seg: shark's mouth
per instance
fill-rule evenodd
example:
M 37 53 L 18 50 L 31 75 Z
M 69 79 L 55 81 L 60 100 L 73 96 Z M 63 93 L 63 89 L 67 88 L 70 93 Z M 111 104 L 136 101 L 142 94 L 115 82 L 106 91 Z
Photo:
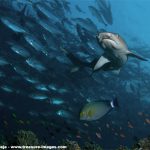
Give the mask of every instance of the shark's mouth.
M 111 38 L 104 38 L 101 40 L 101 44 L 102 43 L 107 40 L 113 43 L 116 43 L 117 45 L 117 42 Z
M 96 37 L 99 39 L 99 42 L 103 42 L 101 41 L 108 39 L 109 40 L 113 40 L 110 35 L 100 35 Z
M 111 44 L 111 47 L 115 49 L 119 46 L 119 41 L 110 33 L 100 33 L 100 34 L 96 36 L 97 40 L 101 47 L 102 45 L 103 49 L 105 46 L 105 48 L 109 48 Z
M 107 33 L 103 32 L 105 33 L 99 33 L 99 35 L 97 36 L 100 42 L 105 39 L 111 40 L 115 42 L 117 41 L 114 40 L 114 36 L 117 36 L 115 34 L 111 33 Z

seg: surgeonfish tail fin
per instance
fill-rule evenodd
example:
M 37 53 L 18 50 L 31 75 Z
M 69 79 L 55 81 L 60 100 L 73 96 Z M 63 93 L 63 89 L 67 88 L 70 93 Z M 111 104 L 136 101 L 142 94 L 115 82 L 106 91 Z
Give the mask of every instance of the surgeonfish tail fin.
M 148 60 L 139 55 L 132 52 L 129 52 L 128 56 L 129 54 L 129 56 L 137 58 L 144 61 L 148 61 Z
M 116 108 L 120 106 L 119 105 L 117 97 L 115 97 L 110 103 L 112 108 Z

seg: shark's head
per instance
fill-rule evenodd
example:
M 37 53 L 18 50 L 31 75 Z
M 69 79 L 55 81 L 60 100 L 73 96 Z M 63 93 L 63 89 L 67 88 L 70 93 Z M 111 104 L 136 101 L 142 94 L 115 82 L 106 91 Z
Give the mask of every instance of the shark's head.
M 122 38 L 117 34 L 109 32 L 102 32 L 97 35 L 97 39 L 98 41 L 105 50 L 121 51 L 127 51 L 127 49 L 128 49 L 126 44 Z

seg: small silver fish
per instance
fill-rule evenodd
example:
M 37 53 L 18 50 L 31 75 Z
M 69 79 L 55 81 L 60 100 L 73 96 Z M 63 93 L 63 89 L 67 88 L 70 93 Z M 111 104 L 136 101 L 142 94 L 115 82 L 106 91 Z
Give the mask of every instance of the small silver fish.
M 44 94 L 38 93 L 33 93 L 29 95 L 30 98 L 41 101 L 44 100 L 48 99 L 48 96 Z
M 13 31 L 17 33 L 26 33 L 26 30 L 16 22 L 13 22 L 15 21 L 9 18 L 3 17 L 2 19 L 1 17 L 1 22 L 6 26 Z
M 45 66 L 39 61 L 34 58 L 28 58 L 26 61 L 27 64 L 31 67 L 39 71 L 43 71 L 46 70 Z
M 0 66 L 4 66 L 9 64 L 9 63 L 5 58 L 1 57 L 0 58 Z
M 14 45 L 12 46 L 11 47 L 12 52 L 13 51 L 17 54 L 21 56 L 26 58 L 30 56 L 30 54 L 26 49 L 19 45 Z
M 56 98 L 53 98 L 50 100 L 50 104 L 59 105 L 64 104 L 64 101 L 60 98 L 54 97 Z
M 60 110 L 56 112 L 57 115 L 63 118 L 73 118 L 72 114 L 69 112 L 65 110 Z

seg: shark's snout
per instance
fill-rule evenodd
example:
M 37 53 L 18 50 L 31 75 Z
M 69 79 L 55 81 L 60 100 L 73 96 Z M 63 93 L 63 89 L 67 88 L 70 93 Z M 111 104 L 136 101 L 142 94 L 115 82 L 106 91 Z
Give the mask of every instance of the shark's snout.
M 111 39 L 111 34 L 106 32 L 100 32 L 97 36 L 98 39 L 100 43 L 104 42 L 102 41 L 106 39 Z

